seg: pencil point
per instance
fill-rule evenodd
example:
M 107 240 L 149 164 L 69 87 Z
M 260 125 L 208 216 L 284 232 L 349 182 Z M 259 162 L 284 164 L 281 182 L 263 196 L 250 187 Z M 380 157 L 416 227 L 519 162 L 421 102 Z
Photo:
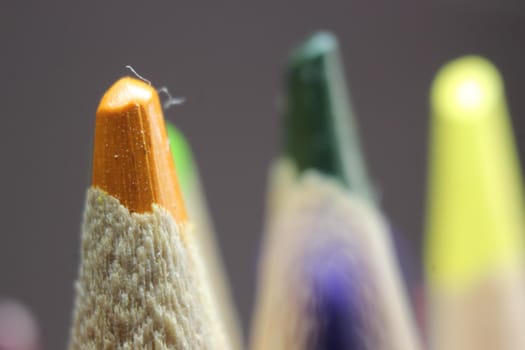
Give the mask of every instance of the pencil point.
M 503 92 L 503 82 L 497 70 L 492 63 L 482 57 L 476 56 L 467 56 L 455 60 L 443 67 L 438 73 L 434 82 L 432 92 L 432 102 L 434 110 L 438 113 L 449 118 L 454 118 L 467 121 L 473 118 L 481 118 L 494 112 L 499 106 L 504 97 Z
M 166 133 L 162 111 L 157 93 L 153 87 L 140 80 L 126 77 L 116 82 L 104 95 L 97 110 L 93 162 L 93 175 L 92 184 L 115 197 L 132 212 L 142 213 L 152 211 L 152 204 L 158 204 L 168 210 L 180 224 L 186 220 L 185 210 Z
M 191 150 L 187 140 L 183 134 L 173 125 L 167 121 L 166 124 L 167 131 L 170 144 L 171 153 L 176 166 L 178 178 L 181 186 L 182 192 L 186 195 L 185 191 L 190 187 L 191 183 L 195 179 L 196 173 Z
M 351 190 L 367 198 L 373 198 L 359 144 L 357 126 L 354 119 L 347 92 L 342 64 L 340 60 L 337 40 L 333 34 L 323 31 L 314 34 L 295 50 L 290 57 L 286 76 L 287 102 L 285 113 L 285 153 L 295 164 L 300 172 L 313 169 L 338 179 Z
M 305 42 L 292 53 L 292 61 L 297 61 L 306 60 L 321 56 L 331 52 L 337 51 L 339 46 L 337 39 L 331 32 L 327 31 L 319 31 L 310 36 Z
M 129 77 L 123 77 L 113 84 L 110 88 L 104 95 L 99 105 L 99 111 L 104 110 L 115 110 L 125 108 L 132 104 L 145 104 L 153 98 L 155 91 L 150 85 L 140 80 Z

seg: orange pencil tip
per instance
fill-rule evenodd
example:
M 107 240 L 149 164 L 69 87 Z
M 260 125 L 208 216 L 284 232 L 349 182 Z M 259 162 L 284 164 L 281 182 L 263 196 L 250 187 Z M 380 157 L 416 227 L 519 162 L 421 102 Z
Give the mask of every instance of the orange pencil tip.
M 143 213 L 152 211 L 152 204 L 157 204 L 168 210 L 180 224 L 186 221 L 186 213 L 170 150 L 161 107 L 157 92 L 153 87 L 142 81 L 132 78 L 126 77 L 119 80 L 106 92 L 101 101 L 96 114 L 96 120 L 93 165 L 92 185 L 101 189 L 115 197 L 132 212 Z

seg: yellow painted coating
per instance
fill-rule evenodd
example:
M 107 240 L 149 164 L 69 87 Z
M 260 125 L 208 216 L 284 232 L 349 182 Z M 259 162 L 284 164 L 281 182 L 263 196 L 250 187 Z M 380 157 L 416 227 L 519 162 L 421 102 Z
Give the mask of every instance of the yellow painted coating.
M 427 277 L 431 286 L 458 288 L 480 280 L 485 274 L 513 267 L 523 263 L 523 231 L 525 226 L 522 181 L 511 127 L 506 106 L 503 82 L 497 69 L 485 59 L 475 56 L 466 56 L 450 62 L 439 71 L 432 86 L 431 99 L 432 116 L 428 202 L 427 212 L 426 263 Z

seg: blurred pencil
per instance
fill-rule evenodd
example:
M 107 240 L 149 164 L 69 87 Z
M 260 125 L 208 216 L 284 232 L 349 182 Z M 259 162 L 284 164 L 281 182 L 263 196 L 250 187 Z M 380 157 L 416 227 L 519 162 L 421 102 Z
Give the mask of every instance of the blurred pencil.
M 40 331 L 39 326 L 32 312 L 24 305 L 14 300 L 0 298 L 0 349 L 5 350 L 37 350 L 42 349 Z
M 525 283 L 523 234 L 525 226 L 522 181 L 506 105 L 503 82 L 496 68 L 482 57 L 466 56 L 448 63 L 436 74 L 431 93 L 432 123 L 431 135 L 426 248 L 426 268 L 429 308 L 430 349 L 462 350 L 467 349 L 495 349 L 504 350 L 523 349 L 525 342 L 523 327 L 525 323 Z
M 349 100 L 342 67 L 339 56 L 337 39 L 329 33 L 321 32 L 312 37 L 292 53 L 288 65 L 286 80 L 287 97 L 285 115 L 284 153 L 292 160 L 300 173 L 313 168 L 322 173 L 334 177 L 362 198 L 372 199 L 373 196 L 361 150 L 357 125 Z
M 241 349 L 243 343 L 237 315 L 223 264 L 222 259 L 219 253 L 215 234 L 202 187 L 198 170 L 189 144 L 184 136 L 173 124 L 166 122 L 167 130 L 171 149 L 186 206 L 194 228 L 194 235 L 196 244 L 200 249 L 203 263 L 201 267 L 202 279 L 210 285 L 209 289 L 210 304 L 216 307 L 216 311 L 222 320 L 221 325 L 228 334 L 228 339 L 232 341 L 228 349 Z
M 114 84 L 104 95 L 97 111 L 94 148 L 92 185 L 88 190 L 82 233 L 81 261 L 76 289 L 75 309 L 69 349 L 191 349 L 228 348 L 225 336 L 221 331 L 206 297 L 206 287 L 196 270 L 200 260 L 188 222 L 171 155 L 158 96 L 155 90 L 144 82 L 129 78 L 123 78 Z
M 330 33 L 321 32 L 314 35 L 295 51 L 290 59 L 286 79 L 287 92 L 285 145 L 283 154 L 274 165 L 271 174 L 266 238 L 258 285 L 257 301 L 251 345 L 253 350 L 274 349 L 389 349 L 410 350 L 419 348 L 418 342 L 396 266 L 385 220 L 374 205 L 373 194 L 359 147 L 357 131 L 347 99 L 337 41 Z

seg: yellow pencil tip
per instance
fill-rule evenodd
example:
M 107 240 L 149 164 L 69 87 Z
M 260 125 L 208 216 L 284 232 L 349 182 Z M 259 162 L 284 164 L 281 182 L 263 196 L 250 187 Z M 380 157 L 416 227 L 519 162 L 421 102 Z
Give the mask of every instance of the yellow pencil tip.
M 521 174 L 505 100 L 503 81 L 496 67 L 484 58 L 473 56 L 466 56 L 452 61 L 444 66 L 437 74 L 432 87 L 431 96 L 432 123 L 431 136 L 426 248 L 427 272 L 430 282 L 441 285 L 456 286 L 474 281 L 488 271 L 493 271 L 511 266 L 519 266 L 524 259 L 522 234 L 525 227 L 522 183 Z
M 432 106 L 437 115 L 441 115 L 450 118 L 454 118 L 467 121 L 473 118 L 481 118 L 490 114 L 499 104 L 503 96 L 503 85 L 502 80 L 495 66 L 487 60 L 478 56 L 465 56 L 457 59 L 444 66 L 437 74 L 433 85 L 432 94 Z

